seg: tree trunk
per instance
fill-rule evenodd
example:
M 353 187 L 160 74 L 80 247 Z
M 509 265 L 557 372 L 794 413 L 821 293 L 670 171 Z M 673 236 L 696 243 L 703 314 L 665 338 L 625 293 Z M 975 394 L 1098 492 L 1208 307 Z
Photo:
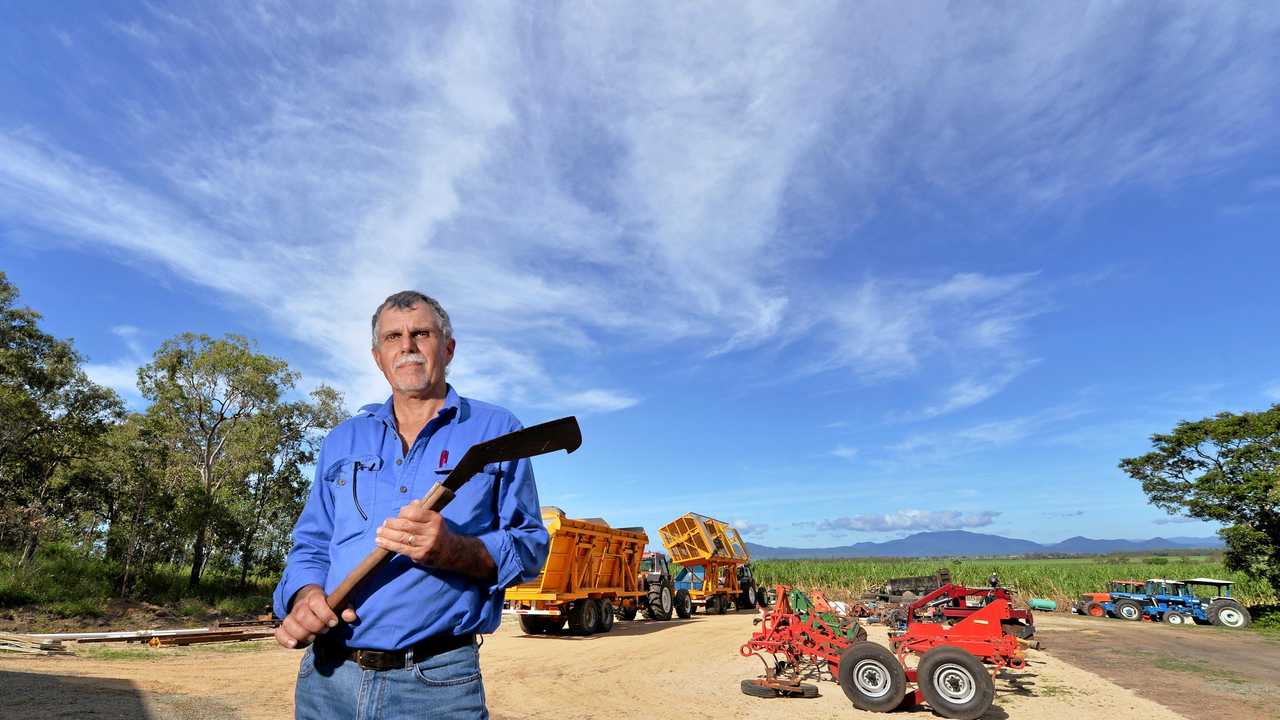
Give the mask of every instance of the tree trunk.
M 33 561 L 38 547 L 39 537 L 39 529 L 32 529 L 29 533 L 23 547 L 23 551 L 18 563 L 18 568 L 26 568 Z
M 250 546 L 246 545 L 241 554 L 241 566 L 240 581 L 239 585 L 242 590 L 247 587 L 247 577 L 251 562 L 251 551 Z
M 194 589 L 199 586 L 202 571 L 205 558 L 205 549 L 207 525 L 202 523 L 196 534 L 193 550 L 192 566 L 189 581 L 189 588 Z

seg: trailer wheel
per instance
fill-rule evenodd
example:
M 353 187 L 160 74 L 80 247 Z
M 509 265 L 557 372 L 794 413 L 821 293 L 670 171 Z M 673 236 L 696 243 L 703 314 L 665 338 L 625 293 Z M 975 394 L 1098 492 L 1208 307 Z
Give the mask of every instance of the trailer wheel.
M 718 596 L 709 596 L 705 599 L 704 606 L 704 613 L 707 615 L 713 615 L 716 611 L 716 605 L 718 600 Z
M 722 615 L 727 613 L 730 600 L 729 596 L 723 595 L 719 596 L 716 608 L 717 613 Z
M 1248 611 L 1235 600 L 1224 599 L 1213 602 L 1208 609 L 1209 620 L 1213 624 L 1231 628 L 1243 628 L 1251 624 L 1251 617 Z
M 606 633 L 611 631 L 614 625 L 615 617 L 615 609 L 610 599 L 604 599 L 600 601 L 601 605 L 599 616 L 597 629 L 599 632 Z
M 1125 620 L 1138 621 L 1142 620 L 1143 612 L 1141 607 L 1136 601 L 1128 599 L 1123 599 L 1115 602 L 1115 611 L 1118 616 Z
M 518 615 L 520 626 L 523 632 L 528 635 L 534 635 L 547 633 L 550 629 L 543 621 L 541 617 L 532 615 Z
M 569 628 L 572 633 L 579 635 L 590 635 L 595 631 L 598 624 L 599 606 L 595 600 L 587 598 L 576 602 L 570 612 L 568 620 Z
M 838 676 L 839 685 L 856 708 L 876 712 L 888 712 L 898 707 L 902 702 L 906 692 L 906 680 L 905 671 L 895 655 L 885 647 L 873 642 L 857 642 L 845 649 L 840 658 Z
M 674 603 L 674 608 L 678 616 L 682 619 L 689 618 L 693 612 L 693 607 L 691 598 L 687 590 L 683 589 L 676 592 Z
M 622 606 L 620 613 L 623 619 L 627 621 L 631 621 L 635 620 L 639 610 L 638 606 L 634 604 Z
M 952 720 L 975 720 L 985 714 L 992 704 L 994 697 L 994 685 L 991 675 L 977 658 L 963 649 L 949 646 L 938 646 L 922 655 L 918 669 L 918 684 L 928 704 L 941 715 Z

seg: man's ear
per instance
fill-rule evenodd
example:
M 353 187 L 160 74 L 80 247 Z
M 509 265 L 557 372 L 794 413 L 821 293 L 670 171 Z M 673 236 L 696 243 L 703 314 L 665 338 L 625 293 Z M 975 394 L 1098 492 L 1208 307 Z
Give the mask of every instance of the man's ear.
M 456 347 L 456 342 L 454 338 L 450 338 L 446 346 L 446 366 L 452 361 Z

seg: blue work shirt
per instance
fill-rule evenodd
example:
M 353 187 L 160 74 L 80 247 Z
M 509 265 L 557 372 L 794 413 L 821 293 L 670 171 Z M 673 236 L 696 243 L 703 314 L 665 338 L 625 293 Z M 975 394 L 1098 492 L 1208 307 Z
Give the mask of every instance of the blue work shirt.
M 329 594 L 375 547 L 375 530 L 410 501 L 424 497 L 436 482 L 443 479 L 472 445 L 522 428 L 518 420 L 503 408 L 461 397 L 449 385 L 445 403 L 436 417 L 429 421 L 405 454 L 402 448 L 391 401 L 366 406 L 327 434 L 317 459 L 315 481 L 293 533 L 294 544 L 274 596 L 274 613 L 284 618 L 293 594 L 308 584 L 322 585 Z M 536 578 L 547 556 L 548 534 L 541 521 L 539 502 L 529 459 L 489 465 L 463 485 L 441 514 L 453 532 L 478 538 L 492 555 L 497 571 L 493 585 L 453 572 L 423 567 L 398 554 L 353 593 L 349 601 L 360 619 L 352 625 L 342 624 L 326 633 L 352 647 L 385 650 L 402 650 L 430 636 L 493 632 L 499 626 L 505 587 Z

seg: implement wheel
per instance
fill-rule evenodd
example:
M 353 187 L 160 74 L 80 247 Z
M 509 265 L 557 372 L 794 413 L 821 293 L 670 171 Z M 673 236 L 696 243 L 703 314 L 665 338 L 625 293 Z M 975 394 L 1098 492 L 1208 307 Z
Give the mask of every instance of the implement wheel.
M 534 615 L 518 615 L 521 630 L 528 635 L 534 635 L 547 633 L 551 630 L 542 617 Z
M 918 669 L 918 685 L 930 707 L 942 716 L 956 720 L 975 720 L 985 714 L 992 704 L 994 697 L 994 683 L 986 667 L 974 656 L 961 648 L 940 645 L 922 655 Z
M 876 712 L 888 712 L 897 708 L 903 701 L 906 691 L 906 680 L 905 671 L 895 655 L 885 647 L 873 642 L 857 642 L 845 649 L 840 658 L 838 677 L 839 685 L 856 708 Z
M 674 600 L 674 610 L 681 619 L 689 618 L 693 612 L 693 605 L 688 590 L 682 589 L 677 591 Z

